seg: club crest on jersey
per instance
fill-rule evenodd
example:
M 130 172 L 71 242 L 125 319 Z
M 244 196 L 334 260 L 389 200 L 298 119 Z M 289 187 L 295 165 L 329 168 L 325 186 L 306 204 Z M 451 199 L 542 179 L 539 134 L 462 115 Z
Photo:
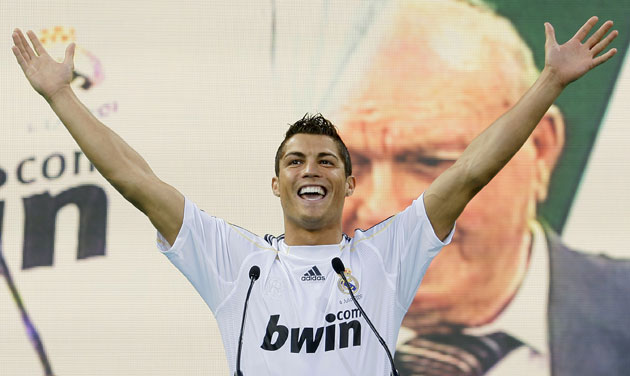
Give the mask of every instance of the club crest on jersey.
M 349 295 L 349 289 L 351 289 L 354 295 L 358 292 L 359 288 L 359 283 L 357 279 L 352 275 L 350 269 L 346 268 L 344 271 L 344 276 L 345 274 L 348 284 L 346 284 L 340 276 L 337 284 L 340 291 L 344 293 Z

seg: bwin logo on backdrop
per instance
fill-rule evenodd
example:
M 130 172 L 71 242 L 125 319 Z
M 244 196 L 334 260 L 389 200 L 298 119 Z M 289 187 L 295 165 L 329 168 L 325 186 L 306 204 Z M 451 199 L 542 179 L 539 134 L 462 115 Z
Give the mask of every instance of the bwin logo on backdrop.
M 74 58 L 75 68 L 73 74 L 72 86 L 78 88 L 85 90 L 89 90 L 103 82 L 104 77 L 102 65 L 99 59 L 89 51 L 77 44 Z M 57 60 L 62 61 L 65 53 L 65 49 L 69 43 L 76 42 L 75 29 L 71 27 L 55 26 L 52 28 L 41 29 L 39 33 L 41 42 L 48 51 L 50 55 L 57 58 Z
M 37 155 L 34 150 L 27 150 L 25 156 L 20 158 L 13 168 L 6 169 L 0 164 L 0 187 L 14 183 L 26 192 L 22 198 L 24 222 L 23 232 L 22 269 L 44 266 L 53 266 L 54 260 L 57 213 L 63 208 L 69 205 L 75 205 L 79 210 L 77 259 L 82 259 L 106 255 L 106 245 L 108 202 L 106 191 L 98 184 L 87 184 L 83 182 L 62 187 L 55 185 L 56 194 L 51 194 L 48 188 L 58 179 L 71 176 L 81 180 L 95 171 L 94 166 L 89 163 L 81 151 L 62 151 L 56 150 L 48 155 Z M 104 76 L 101 62 L 92 53 L 77 45 L 74 58 L 75 64 L 73 74 L 72 87 L 87 91 L 103 83 Z M 39 30 L 40 41 L 50 55 L 59 61 L 63 61 L 65 50 L 69 43 L 75 42 L 75 29 L 71 27 L 56 26 Z M 89 110 L 98 118 L 103 118 L 117 112 L 118 106 L 116 100 Z M 28 133 L 44 129 L 49 131 L 51 122 L 39 119 L 27 125 Z M 4 217 L 5 201 L 0 195 L 0 234 L 1 236 Z M 57 119 L 51 123 L 61 128 L 61 122 Z

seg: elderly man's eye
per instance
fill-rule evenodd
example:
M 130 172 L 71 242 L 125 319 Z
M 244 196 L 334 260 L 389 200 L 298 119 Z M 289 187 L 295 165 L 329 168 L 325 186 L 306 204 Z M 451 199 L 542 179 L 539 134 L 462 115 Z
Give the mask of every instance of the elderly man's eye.
M 438 166 L 443 163 L 447 163 L 449 161 L 440 158 L 428 157 L 421 157 L 416 160 L 416 163 L 421 163 L 427 166 L 434 167 Z
M 358 176 L 369 173 L 371 166 L 371 159 L 366 156 L 360 153 L 354 151 L 350 152 L 352 167 L 353 165 L 353 175 Z
M 434 173 L 438 173 L 450 167 L 455 161 L 454 159 L 436 157 L 434 156 L 416 153 L 402 153 L 396 156 L 396 162 L 402 164 L 415 171 Z

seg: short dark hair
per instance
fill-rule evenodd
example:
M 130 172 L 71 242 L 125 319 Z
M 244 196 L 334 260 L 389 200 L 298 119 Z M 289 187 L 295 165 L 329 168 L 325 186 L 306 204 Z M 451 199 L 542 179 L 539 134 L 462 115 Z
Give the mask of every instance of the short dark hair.
M 284 139 L 277 150 L 275 158 L 275 172 L 277 177 L 279 173 L 280 160 L 284 153 L 284 147 L 287 141 L 296 134 L 305 134 L 322 135 L 331 137 L 336 144 L 344 164 L 344 169 L 346 177 L 352 175 L 352 167 L 350 155 L 346 146 L 339 135 L 336 127 L 330 121 L 326 119 L 319 113 L 312 115 L 306 113 L 302 119 L 289 126 Z

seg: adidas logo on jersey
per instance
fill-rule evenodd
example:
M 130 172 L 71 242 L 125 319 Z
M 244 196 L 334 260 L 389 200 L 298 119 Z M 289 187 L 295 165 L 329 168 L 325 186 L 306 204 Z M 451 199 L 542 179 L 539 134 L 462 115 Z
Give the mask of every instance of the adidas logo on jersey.
M 318 266 L 313 266 L 308 272 L 304 273 L 304 274 L 301 278 L 302 281 L 325 281 L 325 276 L 321 274 L 321 273 L 317 267 Z

